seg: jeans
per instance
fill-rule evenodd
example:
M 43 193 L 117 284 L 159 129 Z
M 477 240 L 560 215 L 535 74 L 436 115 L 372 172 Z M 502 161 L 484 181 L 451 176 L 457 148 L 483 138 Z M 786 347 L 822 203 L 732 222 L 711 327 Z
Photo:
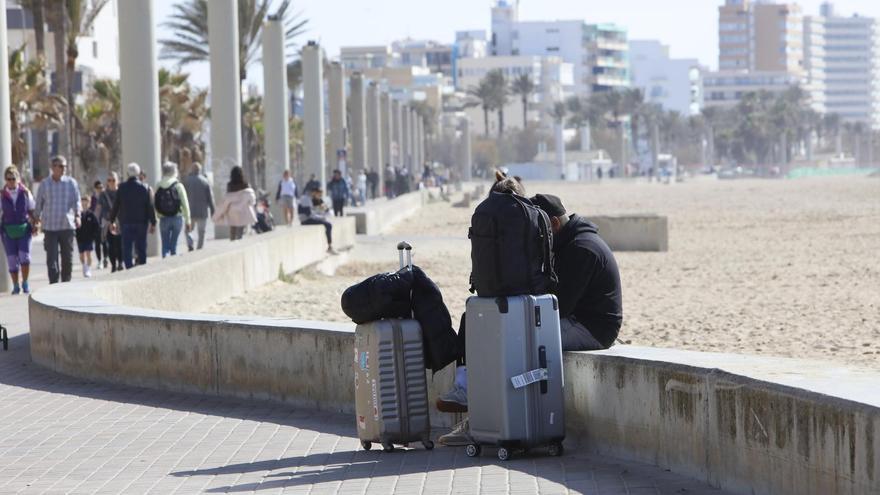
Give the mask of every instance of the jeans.
M 198 238 L 197 245 L 197 249 L 202 249 L 204 245 L 205 235 L 207 223 L 207 218 L 192 218 L 192 230 L 186 233 L 187 244 L 189 249 L 192 250 L 196 247 L 193 237 L 192 232 L 197 230 Z
M 45 231 L 44 243 L 44 247 L 47 257 L 47 265 L 50 285 L 59 282 L 59 253 L 60 255 L 60 278 L 61 282 L 69 282 L 71 279 L 75 231 L 73 230 L 63 230 L 61 231 Z
M 324 225 L 325 229 L 325 234 L 327 239 L 328 245 L 332 247 L 332 225 L 330 221 L 323 219 L 309 218 L 301 222 L 302 225 Z
M 161 241 L 161 252 L 163 258 L 170 254 L 172 256 L 176 255 L 176 249 L 179 236 L 183 227 L 183 217 L 179 215 L 173 216 L 161 217 L 159 226 Z
M 339 217 L 343 216 L 343 210 L 345 198 L 332 198 L 332 206 L 334 215 Z
M 132 261 L 133 250 L 136 254 L 136 264 L 141 265 L 146 264 L 147 238 L 148 224 L 122 224 L 121 229 L 123 262 L 127 270 L 135 264 Z
M 563 351 L 585 351 L 600 350 L 605 348 L 591 333 L 584 325 L 571 318 L 561 318 L 560 323 L 562 346 Z

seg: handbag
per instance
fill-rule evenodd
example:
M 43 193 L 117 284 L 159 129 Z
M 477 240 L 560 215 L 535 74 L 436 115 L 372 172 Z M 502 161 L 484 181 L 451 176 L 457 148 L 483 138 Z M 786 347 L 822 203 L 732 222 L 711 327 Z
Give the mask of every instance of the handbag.
M 25 237 L 29 232 L 29 223 L 23 223 L 21 224 L 4 224 L 3 227 L 4 231 L 9 238 L 13 240 L 17 240 Z

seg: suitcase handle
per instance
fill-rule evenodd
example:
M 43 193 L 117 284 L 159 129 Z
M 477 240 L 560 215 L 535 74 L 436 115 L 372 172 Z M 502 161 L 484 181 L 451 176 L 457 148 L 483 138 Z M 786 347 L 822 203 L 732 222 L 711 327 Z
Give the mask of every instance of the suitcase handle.
M 397 246 L 398 251 L 399 255 L 399 263 L 401 269 L 408 267 L 412 268 L 412 246 L 405 241 L 401 241 Z M 405 265 L 404 258 L 404 250 L 406 253 L 406 263 Z
M 547 369 L 546 346 L 540 346 L 538 350 L 539 352 L 539 368 Z M 547 394 L 548 390 L 548 383 L 546 379 L 540 380 L 540 394 Z

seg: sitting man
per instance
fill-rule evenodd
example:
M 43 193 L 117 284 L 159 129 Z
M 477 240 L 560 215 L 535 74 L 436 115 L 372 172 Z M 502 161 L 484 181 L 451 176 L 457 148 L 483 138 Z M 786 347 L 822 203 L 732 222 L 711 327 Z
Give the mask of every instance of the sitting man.
M 554 267 L 559 280 L 555 293 L 559 301 L 560 327 L 563 351 L 589 351 L 609 348 L 617 338 L 622 321 L 621 283 L 616 261 L 609 247 L 599 235 L 596 226 L 576 214 L 568 215 L 559 197 L 546 194 L 539 194 L 531 198 L 532 203 L 543 210 L 550 218 L 553 235 Z M 436 401 L 438 410 L 445 412 L 467 412 L 467 386 L 465 366 L 460 366 L 456 369 L 454 389 Z M 468 422 L 466 418 L 450 433 L 440 437 L 440 443 L 447 446 L 464 446 L 472 442 L 468 433 Z M 463 349 L 464 320 L 463 316 L 460 337 Z M 509 192 L 520 193 L 515 189 Z

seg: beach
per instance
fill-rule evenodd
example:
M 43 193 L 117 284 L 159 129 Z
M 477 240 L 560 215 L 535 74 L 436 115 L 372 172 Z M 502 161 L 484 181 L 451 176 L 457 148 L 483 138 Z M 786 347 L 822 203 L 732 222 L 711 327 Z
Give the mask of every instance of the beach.
M 620 269 L 623 289 L 624 322 L 619 336 L 622 342 L 640 345 L 706 351 L 808 358 L 880 370 L 880 178 L 848 177 L 787 180 L 723 180 L 700 178 L 673 185 L 621 180 L 598 183 L 526 183 L 527 191 L 560 195 L 568 210 L 588 218 L 592 215 L 652 213 L 669 217 L 669 252 L 615 252 Z M 357 248 L 343 255 L 348 262 L 334 270 L 310 268 L 207 309 L 208 313 L 286 317 L 312 320 L 349 321 L 340 308 L 340 297 L 345 288 L 372 274 L 397 268 L 396 242 L 405 239 L 414 244 L 415 260 L 439 285 L 456 326 L 469 294 L 470 246 L 466 235 L 472 208 L 457 208 L 440 201 L 426 206 L 385 236 L 359 237 Z

